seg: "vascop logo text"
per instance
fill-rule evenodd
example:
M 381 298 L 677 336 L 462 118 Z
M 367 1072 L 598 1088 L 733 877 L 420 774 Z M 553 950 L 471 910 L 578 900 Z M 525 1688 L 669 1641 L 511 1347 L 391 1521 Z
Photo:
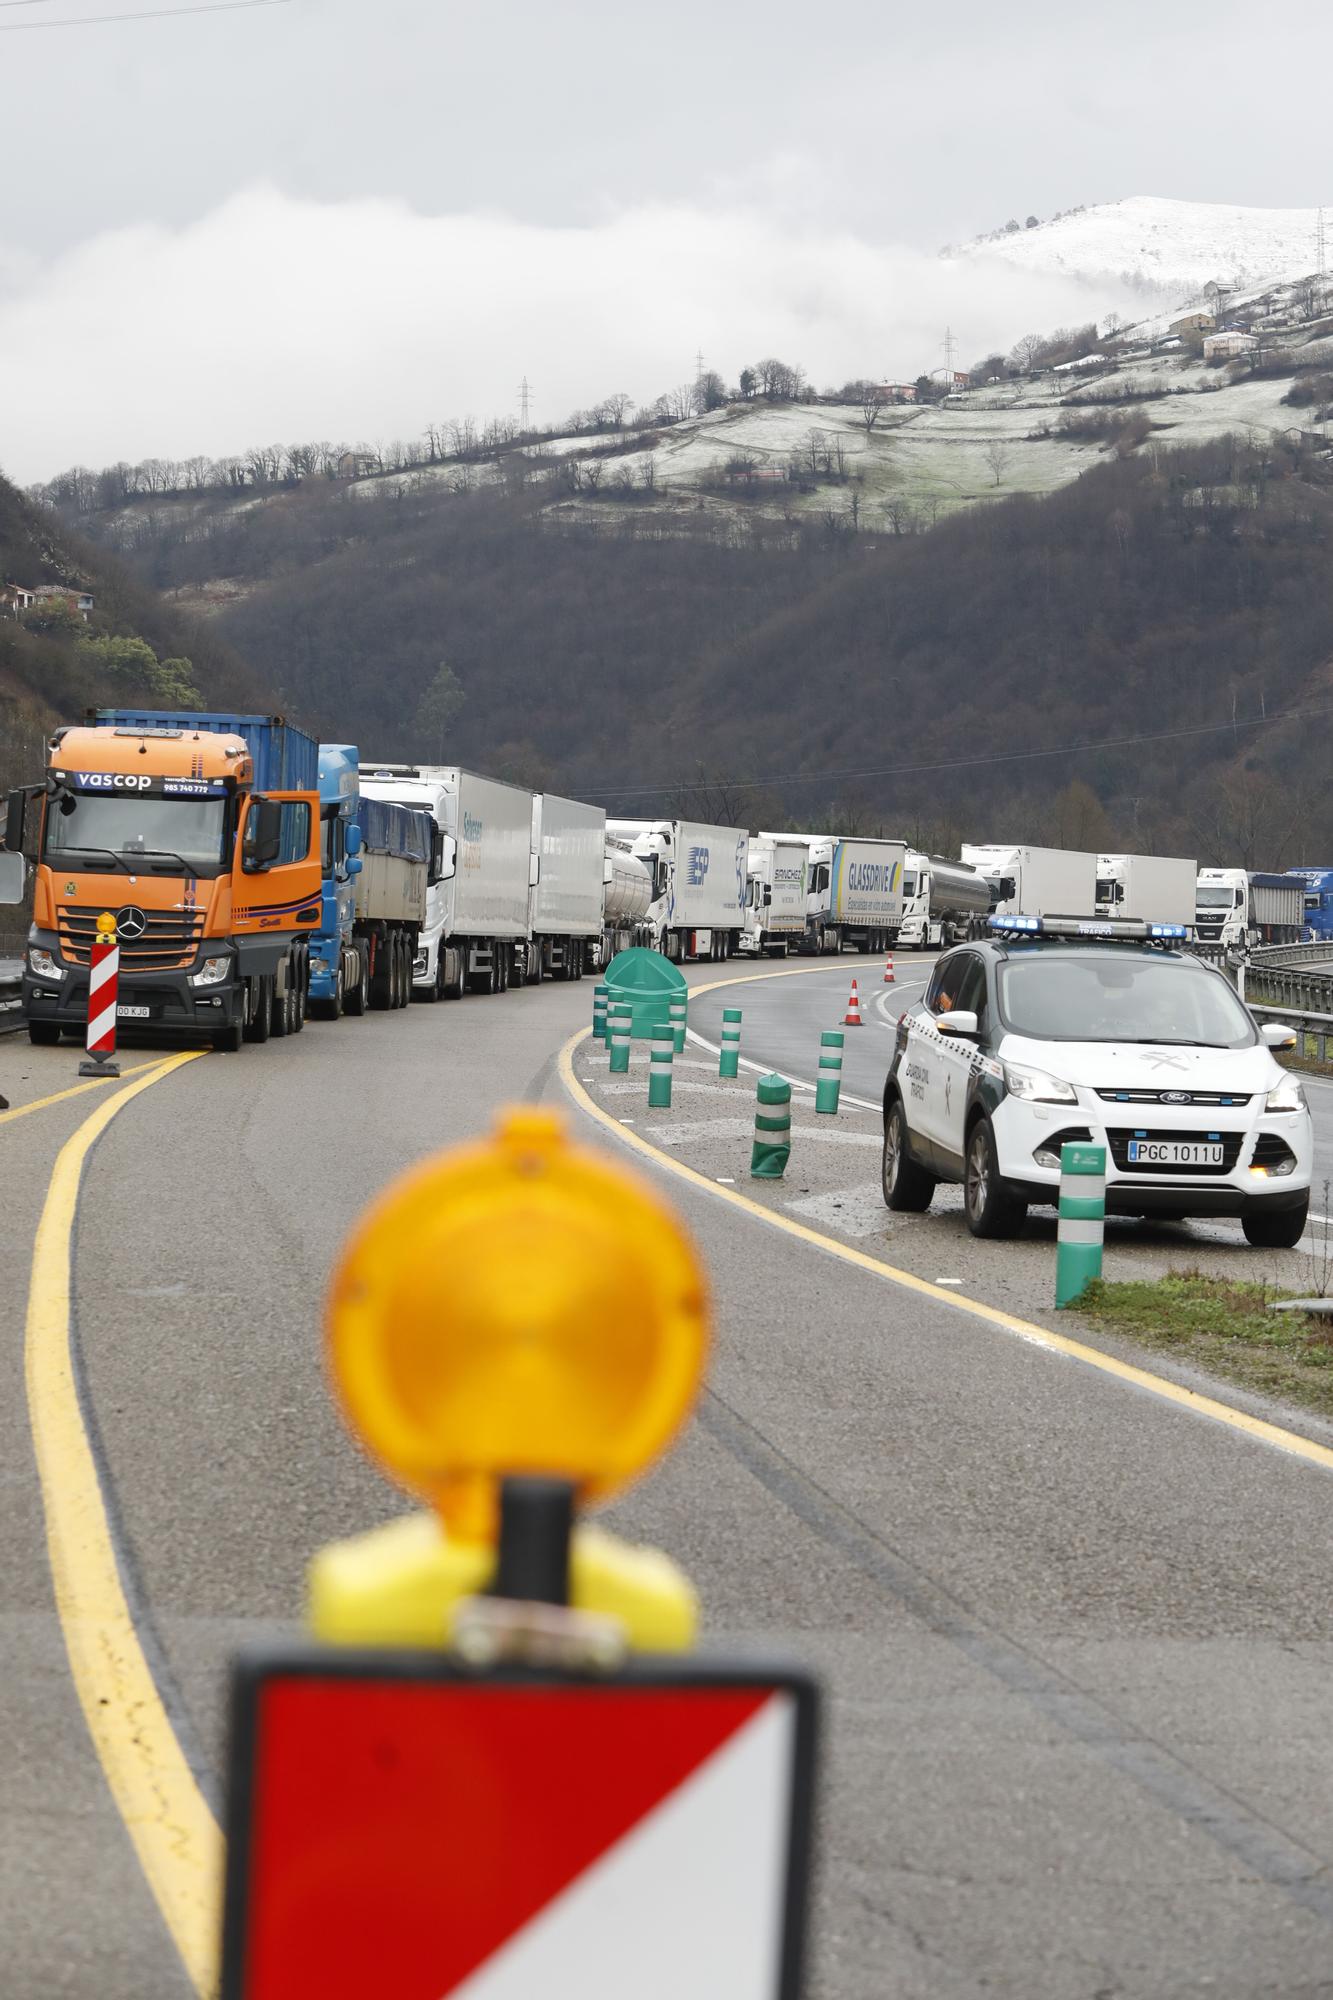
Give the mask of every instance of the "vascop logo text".
M 153 783 L 152 775 L 137 773 L 128 774 L 104 772 L 81 773 L 73 773 L 75 783 L 82 789 L 110 790 L 115 789 L 148 790 Z

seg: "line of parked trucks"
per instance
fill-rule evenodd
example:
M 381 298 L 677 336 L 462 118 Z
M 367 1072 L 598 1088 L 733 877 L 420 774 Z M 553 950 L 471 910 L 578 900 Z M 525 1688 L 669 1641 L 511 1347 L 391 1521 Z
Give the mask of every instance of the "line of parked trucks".
M 208 1034 L 220 1049 L 300 1031 L 309 1012 L 334 1017 L 555 978 L 579 979 L 628 946 L 650 946 L 677 960 L 938 946 L 980 933 L 992 912 L 1124 914 L 1182 924 L 1221 944 L 1302 936 L 1311 902 L 1333 922 L 1333 871 L 1300 871 L 1305 880 L 1197 867 L 1189 860 L 1010 846 L 964 846 L 960 861 L 918 852 L 895 840 L 767 832 L 685 821 L 608 819 L 602 809 L 446 766 L 372 761 L 347 744 L 320 744 L 279 717 L 103 708 L 52 736 L 45 779 L 8 797 L 4 848 L 36 861 L 33 921 L 23 973 L 24 1014 L 35 1043 L 83 1030 L 96 919 L 112 910 L 121 946 L 119 1012 L 124 1022 Z

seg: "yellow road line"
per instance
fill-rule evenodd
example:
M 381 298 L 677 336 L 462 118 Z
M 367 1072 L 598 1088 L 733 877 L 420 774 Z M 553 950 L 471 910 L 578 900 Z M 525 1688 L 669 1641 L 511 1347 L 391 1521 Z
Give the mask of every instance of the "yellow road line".
M 137 1095 L 204 1052 L 192 1051 L 169 1057 L 98 1106 L 64 1145 L 56 1159 L 35 1240 L 26 1331 L 27 1397 L 43 1502 L 55 1597 L 74 1683 L 106 1779 L 168 1928 L 200 1997 L 216 1991 L 222 1836 L 188 1766 L 146 1662 L 121 1583 L 99 1478 L 79 1403 L 70 1350 L 72 1235 L 83 1168 L 92 1145 L 119 1111 Z
M 987 1322 L 1046 1350 L 1081 1362 L 1102 1373 L 1315 1464 L 1333 1471 L 1333 1449 L 1220 1401 L 952 1289 L 940 1287 L 769 1208 L 733 1188 L 721 1185 L 627 1128 L 591 1098 L 574 1073 L 573 1056 L 590 1032 L 582 1028 L 559 1050 L 558 1067 L 564 1085 L 579 1107 L 622 1142 L 650 1158 L 656 1165 L 768 1225 L 880 1279 Z M 736 985 L 738 979 L 715 983 Z
M 13 1108 L 0 1113 L 0 1127 L 38 1110 L 58 1104 L 85 1092 L 103 1088 L 107 1082 L 113 1082 L 158 1066 L 164 1058 L 155 1057 L 121 1072 L 121 1078 L 110 1077 L 90 1079 L 53 1094 Z

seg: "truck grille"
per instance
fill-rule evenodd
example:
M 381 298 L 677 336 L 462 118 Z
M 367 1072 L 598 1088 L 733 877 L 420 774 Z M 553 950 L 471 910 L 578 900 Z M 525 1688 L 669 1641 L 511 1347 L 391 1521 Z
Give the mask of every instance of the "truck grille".
M 192 963 L 203 931 L 203 912 L 192 915 L 181 911 L 146 912 L 147 926 L 141 938 L 120 940 L 120 960 L 123 973 L 161 971 Z M 62 906 L 57 913 L 60 948 L 66 961 L 80 966 L 90 964 L 91 945 L 96 936 L 98 911 Z
M 1139 1177 L 1146 1176 L 1189 1177 L 1226 1175 L 1235 1168 L 1245 1134 L 1238 1132 L 1209 1133 L 1205 1130 L 1162 1129 L 1146 1134 L 1133 1129 L 1107 1127 L 1107 1136 L 1115 1166 L 1120 1172 Z M 1196 1165 L 1182 1166 L 1167 1163 L 1136 1161 L 1131 1163 L 1128 1156 L 1129 1141 L 1143 1136 L 1190 1143 L 1220 1143 L 1224 1149 L 1222 1165 Z
M 1249 1103 L 1251 1094 L 1225 1093 L 1213 1091 L 1191 1090 L 1187 1093 L 1168 1090 L 1098 1088 L 1096 1094 L 1104 1101 L 1136 1104 L 1147 1103 L 1177 1102 L 1182 1095 L 1187 1097 L 1190 1104 L 1200 1106 L 1214 1106 L 1230 1108 L 1242 1107 Z

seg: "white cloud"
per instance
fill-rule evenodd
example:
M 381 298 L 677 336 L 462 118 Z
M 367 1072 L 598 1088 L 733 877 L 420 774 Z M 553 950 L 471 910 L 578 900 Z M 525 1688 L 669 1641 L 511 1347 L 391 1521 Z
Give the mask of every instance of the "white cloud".
M 644 206 L 580 228 L 547 227 L 484 213 L 430 217 L 383 199 L 321 204 L 257 186 L 185 227 L 141 226 L 104 233 L 37 267 L 0 257 L 0 464 L 22 482 L 48 477 L 66 464 L 235 452 L 254 442 L 407 437 L 441 416 L 513 411 L 521 375 L 534 383 L 534 417 L 550 422 L 616 388 L 646 399 L 691 377 L 697 347 L 730 380 L 746 362 L 770 352 L 801 364 L 819 385 L 863 374 L 911 376 L 940 364 L 945 325 L 953 327 L 960 365 L 1029 329 L 1085 320 L 1125 301 L 1063 276 L 1020 272 L 991 261 L 955 263 L 745 209 Z

